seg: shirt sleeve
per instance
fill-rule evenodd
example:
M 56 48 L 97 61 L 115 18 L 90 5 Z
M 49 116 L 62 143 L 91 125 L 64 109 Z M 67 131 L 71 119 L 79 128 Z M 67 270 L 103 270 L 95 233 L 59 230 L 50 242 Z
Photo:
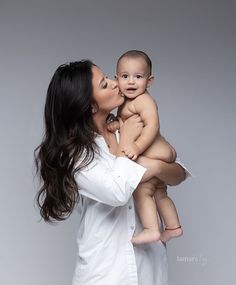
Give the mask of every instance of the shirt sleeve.
M 181 158 L 177 157 L 175 162 L 179 164 L 184 170 L 186 175 L 186 179 L 192 177 L 193 177 L 193 175 L 189 170 L 180 159 Z
M 80 194 L 89 198 L 108 205 L 115 206 L 121 206 L 126 204 L 130 198 L 133 192 L 136 188 L 146 170 L 145 168 L 129 159 L 124 157 L 118 157 L 114 159 L 112 166 L 107 163 L 105 163 L 96 159 L 85 168 L 78 172 L 75 176 L 76 181 L 78 185 Z

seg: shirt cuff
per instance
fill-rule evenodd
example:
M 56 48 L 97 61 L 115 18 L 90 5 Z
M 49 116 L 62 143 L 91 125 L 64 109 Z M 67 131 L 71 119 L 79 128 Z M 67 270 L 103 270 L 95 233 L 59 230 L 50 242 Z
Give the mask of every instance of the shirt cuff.
M 132 187 L 134 191 L 140 182 L 146 170 L 144 167 L 129 159 L 125 157 L 117 157 L 115 160 L 114 171 L 117 175 L 121 175 L 131 187 Z
M 177 157 L 175 162 L 181 166 L 185 171 L 186 175 L 185 178 L 192 177 L 193 175 L 181 161 L 178 157 Z

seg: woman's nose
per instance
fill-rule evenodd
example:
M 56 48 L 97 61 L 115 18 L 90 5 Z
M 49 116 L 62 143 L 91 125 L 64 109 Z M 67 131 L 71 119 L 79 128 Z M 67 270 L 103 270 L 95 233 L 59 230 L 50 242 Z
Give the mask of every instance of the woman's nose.
M 111 81 L 111 85 L 112 89 L 113 89 L 117 88 L 118 84 L 117 86 L 117 81 L 115 80 L 109 80 Z

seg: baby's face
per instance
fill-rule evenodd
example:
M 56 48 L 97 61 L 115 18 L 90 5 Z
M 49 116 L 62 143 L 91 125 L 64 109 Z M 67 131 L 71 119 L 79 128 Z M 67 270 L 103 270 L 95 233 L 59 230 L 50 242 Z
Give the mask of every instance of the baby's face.
M 120 61 L 117 68 L 117 78 L 119 87 L 122 93 L 128 98 L 132 99 L 144 93 L 145 92 L 148 85 L 149 76 L 147 63 L 146 63 L 144 59 L 140 57 L 136 58 L 125 57 L 120 60 Z

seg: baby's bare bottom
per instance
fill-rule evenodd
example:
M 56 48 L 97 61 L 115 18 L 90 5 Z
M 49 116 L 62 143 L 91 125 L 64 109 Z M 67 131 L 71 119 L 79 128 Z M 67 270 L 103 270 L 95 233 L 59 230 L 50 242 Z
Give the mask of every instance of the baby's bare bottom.
M 160 239 L 165 242 L 174 237 L 180 236 L 182 233 L 178 216 L 175 206 L 173 202 L 167 195 L 167 188 L 165 184 L 159 181 L 158 185 L 151 180 L 140 184 L 133 194 L 139 215 L 143 228 L 142 232 L 133 237 L 132 242 L 136 244 L 158 241 Z M 165 229 L 161 234 L 158 217 L 158 211 L 165 224 Z
M 142 155 L 146 156 L 146 157 L 154 159 L 158 159 L 164 161 L 168 163 L 174 162 L 176 159 L 176 152 L 174 148 L 168 143 L 164 137 L 159 134 L 156 138 L 152 144 Z

